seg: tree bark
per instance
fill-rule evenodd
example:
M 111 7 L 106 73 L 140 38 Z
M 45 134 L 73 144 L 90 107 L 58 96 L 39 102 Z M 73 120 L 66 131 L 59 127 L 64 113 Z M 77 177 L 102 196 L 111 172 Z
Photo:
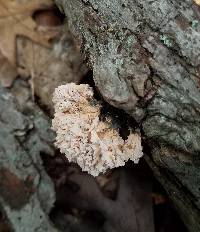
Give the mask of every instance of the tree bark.
M 30 91 L 27 85 L 24 81 L 16 81 L 15 86 L 10 90 L 0 87 L 0 172 L 0 206 L 14 232 L 58 231 L 53 226 L 48 218 L 48 214 L 53 206 L 55 199 L 54 185 L 44 169 L 40 155 L 45 154 L 54 155 L 54 149 L 52 146 L 54 137 L 53 132 L 50 131 L 50 124 L 49 120 L 36 104 L 31 100 Z
M 127 112 L 137 121 L 145 140 L 151 151 L 152 157 L 148 162 L 170 195 L 190 231 L 200 231 L 200 155 L 200 82 L 199 78 L 200 68 L 200 15 L 199 6 L 190 0 L 168 0 L 164 1 L 136 0 L 132 1 L 128 0 L 63 0 L 57 2 L 68 18 L 70 28 L 79 41 L 92 70 L 95 84 L 101 94 L 108 103 Z M 161 175 L 155 170 L 151 162 L 155 163 L 158 169 L 163 171 Z M 178 190 L 170 193 L 169 188 Z

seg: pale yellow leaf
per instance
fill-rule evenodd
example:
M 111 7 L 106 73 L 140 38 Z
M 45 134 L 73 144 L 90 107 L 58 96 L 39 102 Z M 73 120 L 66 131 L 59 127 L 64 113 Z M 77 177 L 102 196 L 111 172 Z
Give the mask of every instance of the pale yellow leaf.
M 200 5 L 200 0 L 194 0 L 194 2 L 198 5 Z

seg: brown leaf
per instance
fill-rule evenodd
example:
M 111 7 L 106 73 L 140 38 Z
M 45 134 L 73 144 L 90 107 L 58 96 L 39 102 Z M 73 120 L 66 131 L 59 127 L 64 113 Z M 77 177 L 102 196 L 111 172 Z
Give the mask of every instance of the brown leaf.
M 16 67 L 12 65 L 11 64 L 6 57 L 4 57 L 0 52 L 0 82 L 3 87 L 10 87 L 17 76 L 18 74 Z
M 0 168 L 0 188 L 1 196 L 4 200 L 11 208 L 15 209 L 19 209 L 25 205 L 28 201 L 32 194 L 34 193 L 33 178 L 29 176 L 25 181 L 21 179 L 13 173 L 8 169 L 4 168 Z
M 55 32 L 53 33 L 43 33 L 39 32 L 37 26 L 36 22 L 32 18 L 33 13 L 37 10 L 46 9 L 52 6 L 52 0 L 31 0 L 22 2 L 15 0 L 0 0 L 0 36 L 1 34 L 0 41 L 0 49 L 2 53 L 9 61 L 14 67 L 16 64 L 16 36 L 24 36 L 37 43 L 47 46 L 49 45 L 49 39 L 55 36 Z

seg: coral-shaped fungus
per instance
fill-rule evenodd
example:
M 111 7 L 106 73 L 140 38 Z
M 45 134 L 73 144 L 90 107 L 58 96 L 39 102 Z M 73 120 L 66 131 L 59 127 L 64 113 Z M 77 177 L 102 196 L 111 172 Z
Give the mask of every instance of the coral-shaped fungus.
M 56 141 L 56 145 L 62 153 L 64 153 L 70 162 L 75 162 L 81 167 L 83 171 L 86 171 L 96 177 L 99 173 L 103 173 L 108 169 L 125 165 L 125 162 L 130 159 L 136 163 L 138 163 L 140 157 L 143 155 L 141 143 L 141 137 L 136 133 L 130 133 L 127 140 L 123 140 L 116 129 L 112 128 L 109 123 L 100 121 L 99 117 L 101 105 L 95 101 L 93 97 L 93 92 L 92 88 L 85 84 L 77 85 L 73 83 L 68 83 L 70 84 L 62 85 L 55 89 L 53 100 L 55 108 L 55 116 L 52 122 L 53 126 L 53 130 L 55 130 L 57 134 Z

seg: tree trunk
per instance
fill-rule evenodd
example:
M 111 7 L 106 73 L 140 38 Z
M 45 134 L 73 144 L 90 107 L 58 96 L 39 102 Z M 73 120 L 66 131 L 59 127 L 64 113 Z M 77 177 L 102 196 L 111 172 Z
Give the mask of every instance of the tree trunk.
M 156 175 L 170 195 L 190 231 L 200 231 L 200 157 L 200 81 L 199 77 L 200 69 L 200 14 L 199 7 L 190 0 L 168 0 L 164 1 L 136 0 L 132 1 L 128 0 L 62 0 L 57 3 L 65 13 L 68 19 L 70 27 L 79 42 L 93 72 L 95 84 L 101 94 L 108 103 L 127 112 L 137 121 L 144 136 L 144 140 L 151 151 L 152 157 L 146 159 Z

